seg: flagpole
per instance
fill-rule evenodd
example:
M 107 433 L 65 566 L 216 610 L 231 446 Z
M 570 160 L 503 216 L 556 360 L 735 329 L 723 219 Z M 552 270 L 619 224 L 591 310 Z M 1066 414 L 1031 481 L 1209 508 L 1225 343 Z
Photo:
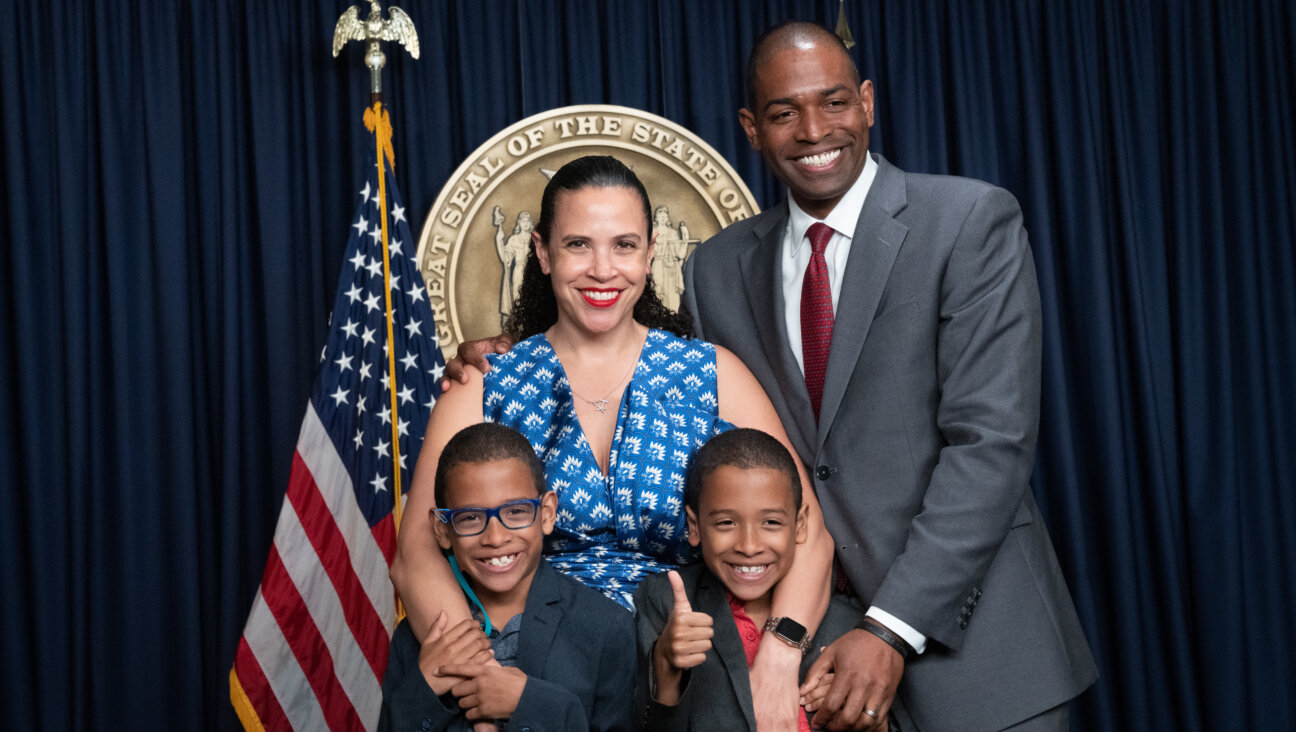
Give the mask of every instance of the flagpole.
M 384 293 L 388 364 L 387 375 L 392 434 L 393 489 L 394 501 L 393 516 L 395 531 L 399 532 L 403 512 L 398 400 L 396 377 L 396 350 L 394 346 L 394 313 L 391 291 L 391 273 L 387 200 L 384 159 L 394 168 L 394 155 L 392 143 L 392 131 L 388 114 L 383 108 L 381 71 L 387 60 L 380 43 L 393 40 L 407 49 L 413 58 L 419 58 L 418 37 L 411 18 L 398 7 L 390 7 L 388 19 L 382 19 L 382 9 L 377 0 L 370 0 L 370 15 L 363 22 L 359 18 L 359 7 L 350 6 L 340 18 L 335 31 L 333 54 L 335 58 L 350 40 L 367 42 L 365 62 L 370 70 L 371 90 L 371 105 L 364 114 L 365 126 L 375 134 L 378 187 L 378 203 L 383 259 Z
M 394 161 L 391 127 L 381 99 L 381 41 L 398 40 L 417 58 L 418 44 L 411 20 L 395 7 L 386 21 L 375 1 L 366 20 L 353 5 L 338 21 L 333 48 L 335 57 L 352 39 L 366 42 L 373 97 L 363 116 L 376 148 L 375 169 L 368 170 L 346 246 L 325 347 L 311 398 L 307 404 L 272 546 L 229 673 L 230 700 L 247 732 L 287 729 L 373 730 L 379 722 L 382 683 L 392 631 L 403 615 L 388 572 L 402 509 L 400 434 L 411 452 L 421 443 L 428 413 L 438 392 L 435 378 L 443 363 L 435 332 L 420 334 L 420 324 L 435 322 L 416 262 L 409 252 L 393 251 L 389 242 L 412 241 L 409 223 L 404 217 L 397 180 L 385 181 L 386 166 Z M 396 487 L 391 506 L 386 505 L 388 456 Z M 395 385 L 397 362 L 407 362 L 401 391 Z M 374 336 L 386 329 L 386 354 L 378 352 Z M 403 424 L 395 409 L 406 404 L 411 421 Z M 391 393 L 390 406 L 370 409 L 367 404 L 384 404 L 383 388 Z M 391 425 L 392 453 L 385 442 L 386 417 Z M 380 309 L 374 286 L 383 288 L 385 308 Z M 382 275 L 377 272 L 377 247 L 382 246 Z M 410 335 L 398 342 L 394 335 L 403 327 Z M 381 224 L 372 223 L 376 201 Z M 387 368 L 387 380 L 375 373 Z M 392 289 L 404 279 L 405 289 Z
M 400 447 L 398 401 L 398 391 L 396 381 L 396 350 L 394 346 L 394 312 L 392 302 L 388 218 L 386 199 L 385 167 L 382 162 L 385 152 L 391 148 L 391 129 L 387 113 L 382 107 L 381 92 L 374 92 L 375 100 L 372 104 L 376 147 L 379 169 L 377 174 L 382 243 L 388 367 L 388 389 L 390 397 L 394 494 L 394 524 L 398 535 L 403 512 L 402 499 L 403 492 L 400 465 Z M 395 162 L 389 159 L 393 169 Z

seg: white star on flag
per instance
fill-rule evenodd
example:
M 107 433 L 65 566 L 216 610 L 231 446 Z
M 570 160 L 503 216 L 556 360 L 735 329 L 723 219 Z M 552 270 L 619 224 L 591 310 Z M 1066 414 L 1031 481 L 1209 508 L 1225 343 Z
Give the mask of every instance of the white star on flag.
M 396 441 L 393 445 L 392 411 L 385 356 L 389 347 L 399 358 L 439 368 L 443 362 L 434 327 L 420 327 L 434 322 L 416 262 L 402 251 L 401 242 L 414 241 L 392 172 L 387 169 L 384 206 L 392 214 L 387 226 L 393 312 L 392 343 L 387 342 L 387 311 L 383 289 L 382 210 L 379 203 L 378 165 L 366 166 L 367 177 L 350 224 L 326 340 L 319 360 L 317 378 L 299 433 L 287 492 L 258 593 L 254 598 L 230 675 L 230 690 L 235 709 L 247 728 L 373 730 L 377 724 L 388 645 L 396 622 L 395 600 L 388 574 L 388 559 L 395 550 L 395 474 L 400 470 L 402 491 L 408 489 L 430 411 L 439 393 L 439 384 L 422 369 L 399 373 Z

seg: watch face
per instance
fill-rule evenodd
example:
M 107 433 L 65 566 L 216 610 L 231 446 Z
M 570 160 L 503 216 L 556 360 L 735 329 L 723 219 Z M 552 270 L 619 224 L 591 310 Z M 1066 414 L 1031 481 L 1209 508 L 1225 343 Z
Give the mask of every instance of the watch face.
M 792 643 L 797 644 L 801 643 L 806 634 L 806 628 L 802 625 L 794 620 L 786 618 L 781 618 L 774 630 L 779 635 L 787 639 Z

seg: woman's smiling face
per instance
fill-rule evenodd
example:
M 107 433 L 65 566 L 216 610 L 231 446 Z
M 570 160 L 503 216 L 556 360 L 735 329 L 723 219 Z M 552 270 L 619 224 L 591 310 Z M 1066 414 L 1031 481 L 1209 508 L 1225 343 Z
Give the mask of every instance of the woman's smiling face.
M 541 240 L 539 232 L 532 233 L 541 271 L 550 277 L 558 308 L 558 323 L 590 333 L 607 332 L 632 321 L 634 307 L 645 289 L 654 251 L 654 241 L 649 232 L 642 199 L 634 189 L 620 187 L 590 187 L 558 193 L 547 245 Z

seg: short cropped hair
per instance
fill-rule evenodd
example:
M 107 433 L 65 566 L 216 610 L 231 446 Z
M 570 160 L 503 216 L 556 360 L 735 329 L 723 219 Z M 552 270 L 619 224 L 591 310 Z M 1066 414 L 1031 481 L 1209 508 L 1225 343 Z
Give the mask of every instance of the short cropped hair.
M 495 423 L 483 422 L 465 428 L 453 436 L 447 443 L 441 454 L 435 475 L 434 492 L 437 507 L 444 507 L 447 488 L 447 476 L 452 469 L 464 463 L 482 463 L 516 459 L 522 461 L 530 472 L 538 495 L 543 495 L 547 489 L 543 466 L 527 439 L 511 428 Z
M 705 443 L 694 458 L 687 478 L 684 497 L 685 505 L 696 513 L 699 509 L 700 498 L 706 478 L 719 467 L 730 466 L 744 470 L 764 468 L 779 471 L 788 478 L 789 489 L 792 493 L 795 511 L 799 511 L 802 504 L 801 482 L 794 459 L 784 445 L 776 439 L 763 431 L 747 428 L 737 428 L 715 436 Z
M 756 109 L 756 76 L 759 69 L 768 62 L 778 53 L 807 43 L 822 44 L 839 49 L 848 62 L 853 74 L 853 83 L 857 88 L 861 83 L 860 73 L 849 50 L 838 36 L 823 26 L 803 21 L 785 21 L 768 29 L 759 37 L 748 56 L 745 72 L 746 100 L 747 108 L 754 114 L 759 114 L 760 110 Z

